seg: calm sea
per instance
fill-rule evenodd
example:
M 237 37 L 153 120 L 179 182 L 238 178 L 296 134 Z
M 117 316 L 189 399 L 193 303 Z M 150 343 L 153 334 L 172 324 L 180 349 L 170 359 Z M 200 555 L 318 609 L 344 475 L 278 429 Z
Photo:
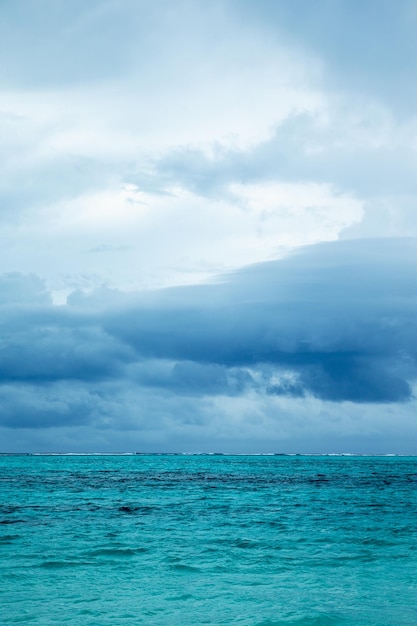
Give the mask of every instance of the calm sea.
M 198 456 L 143 455 L 121 456 L 0 456 L 0 624 L 129 625 L 187 626 L 192 625 L 295 626 L 332 625 L 397 626 L 417 624 L 417 459 L 408 457 Z

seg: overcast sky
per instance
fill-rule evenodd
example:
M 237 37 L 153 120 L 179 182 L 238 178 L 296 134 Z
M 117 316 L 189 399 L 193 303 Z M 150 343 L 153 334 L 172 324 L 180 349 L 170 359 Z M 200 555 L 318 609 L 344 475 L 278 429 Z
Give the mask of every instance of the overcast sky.
M 417 453 L 417 4 L 410 0 L 74 0 L 2 0 L 0 7 L 0 329 L 0 451 L 172 451 Z

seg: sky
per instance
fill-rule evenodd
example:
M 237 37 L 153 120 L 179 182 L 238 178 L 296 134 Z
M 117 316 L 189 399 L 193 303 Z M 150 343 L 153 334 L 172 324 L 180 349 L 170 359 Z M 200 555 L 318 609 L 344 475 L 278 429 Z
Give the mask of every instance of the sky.
M 417 454 L 417 4 L 411 0 L 189 0 L 2 0 L 0 7 L 0 381 L 0 452 L 172 452 Z

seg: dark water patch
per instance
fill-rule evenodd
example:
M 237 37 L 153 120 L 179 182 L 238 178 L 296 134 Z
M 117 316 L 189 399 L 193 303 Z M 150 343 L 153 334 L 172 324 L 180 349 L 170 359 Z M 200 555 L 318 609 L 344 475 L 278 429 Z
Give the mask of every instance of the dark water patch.
M 151 514 L 158 510 L 158 507 L 145 505 L 123 505 L 118 507 L 118 511 L 122 513 L 129 514 L 140 514 L 144 515 Z
M 10 534 L 6 535 L 0 536 L 0 543 L 9 542 L 16 540 L 21 538 L 21 535 L 17 534 Z
M 138 507 L 124 506 L 122 506 L 118 508 L 119 511 L 125 513 L 133 513 L 137 511 L 138 509 Z
M 22 507 L 18 505 L 14 505 L 6 504 L 4 505 L 0 505 L 0 514 L 3 515 L 12 515 L 21 510 Z
M 332 482 L 332 478 L 323 474 L 317 474 L 316 476 L 312 476 L 307 479 L 307 482 L 316 486 L 326 486 L 330 483 Z
M 9 525 L 21 523 L 25 523 L 26 521 L 27 520 L 19 519 L 3 519 L 5 520 L 0 520 L 0 524 L 5 525 Z

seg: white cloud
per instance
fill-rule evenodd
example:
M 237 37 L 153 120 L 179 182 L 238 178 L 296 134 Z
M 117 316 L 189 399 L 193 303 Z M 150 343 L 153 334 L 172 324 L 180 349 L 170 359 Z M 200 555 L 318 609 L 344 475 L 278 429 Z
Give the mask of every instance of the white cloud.
M 33 23 L 37 38 L 49 44 L 51 50 L 69 48 L 72 37 L 82 36 L 81 48 L 85 56 L 88 32 L 97 37 L 98 24 L 109 37 L 108 46 L 115 45 L 119 27 L 116 17 L 129 19 L 129 25 L 117 71 L 99 72 L 98 59 L 86 58 L 90 80 L 83 80 L 85 67 L 80 67 L 79 82 L 70 66 L 62 77 L 56 76 L 55 58 L 46 56 L 47 47 L 41 51 L 47 78 L 47 68 L 56 79 L 32 81 L 29 73 L 20 75 L 16 84 L 6 81 L 1 93 L 3 125 L 10 142 L 4 159 L 7 176 L 3 181 L 2 242 L 0 261 L 5 271 L 32 269 L 47 278 L 52 289 L 66 291 L 66 285 L 97 285 L 102 283 L 131 288 L 203 279 L 216 271 L 274 256 L 277 244 L 277 224 L 266 224 L 255 211 L 243 212 L 228 197 L 208 199 L 186 189 L 181 183 L 159 181 L 154 163 L 174 149 L 193 146 L 207 154 L 217 154 L 220 149 L 248 150 L 272 135 L 277 124 L 294 112 L 307 111 L 313 115 L 323 108 L 324 98 L 317 86 L 322 71 L 320 61 L 269 37 L 243 20 L 240 24 L 222 3 L 180 4 L 174 12 L 167 4 L 155 10 L 141 3 L 124 2 L 120 7 L 111 3 L 104 12 L 96 8 L 54 15 L 54 19 L 66 19 L 61 41 L 41 22 Z M 136 180 L 148 174 L 159 194 L 135 186 Z M 43 40 L 40 33 L 45 26 L 47 31 Z
M 224 198 L 206 198 L 179 187 L 167 189 L 165 195 L 143 191 L 133 184 L 118 185 L 110 189 L 85 194 L 47 207 L 40 212 L 41 219 L 37 225 L 21 225 L 18 241 L 8 240 L 0 251 L 0 259 L 4 268 L 12 269 L 18 250 L 34 272 L 46 277 L 53 291 L 72 288 L 77 284 L 82 288 L 88 286 L 87 274 L 91 277 L 90 288 L 103 284 L 130 289 L 194 282 L 210 277 L 214 273 L 250 263 L 271 259 L 296 246 L 336 239 L 342 229 L 361 218 L 361 203 L 353 198 L 336 193 L 329 185 L 268 183 L 256 185 L 232 185 Z M 17 232 L 14 225 L 9 232 Z M 39 246 L 44 254 L 39 255 Z
M 229 189 L 244 208 L 253 214 L 259 216 L 259 226 L 270 232 L 269 237 L 274 243 L 273 249 L 280 247 L 293 247 L 337 239 L 341 230 L 361 220 L 363 213 L 361 201 L 349 195 L 338 193 L 329 184 L 307 183 L 279 183 L 269 182 L 254 184 L 232 184 Z
M 415 124 L 399 125 L 384 104 L 370 97 L 325 91 L 326 60 L 257 24 L 248 22 L 223 3 L 180 3 L 175 12 L 165 3 L 153 11 L 143 3 L 126 2 L 70 12 L 61 44 L 52 37 L 49 46 L 70 46 L 72 36 L 82 32 L 84 55 L 88 32 L 97 36 L 98 23 L 109 36 L 109 47 L 120 30 L 116 17 L 130 20 L 116 67 L 98 68 L 99 60 L 88 57 L 88 81 L 80 68 L 79 81 L 69 68 L 61 81 L 22 80 L 6 83 L 1 93 L 2 125 L 8 143 L 3 149 L 4 162 L 1 264 L 5 271 L 32 269 L 48 279 L 49 286 L 65 293 L 71 285 L 95 287 L 100 284 L 132 288 L 203 280 L 218 271 L 275 257 L 296 246 L 337 239 L 341 232 L 355 236 L 405 233 L 415 222 L 410 209 L 402 210 L 400 223 L 383 199 L 369 206 L 351 180 L 352 167 L 364 178 L 362 162 L 379 151 L 415 143 Z M 192 182 L 212 171 L 188 170 L 192 164 L 181 160 L 182 151 L 193 150 L 207 157 L 212 167 L 221 169 L 226 152 L 237 155 L 236 168 L 210 198 Z M 297 119 L 297 114 L 306 114 L 311 123 L 307 128 L 302 119 L 283 132 L 264 159 L 277 163 L 262 180 L 251 179 L 242 163 L 285 127 L 285 120 Z M 167 180 L 157 165 L 175 152 L 186 172 L 182 180 L 177 171 Z M 55 71 L 55 59 L 45 59 L 46 66 Z

